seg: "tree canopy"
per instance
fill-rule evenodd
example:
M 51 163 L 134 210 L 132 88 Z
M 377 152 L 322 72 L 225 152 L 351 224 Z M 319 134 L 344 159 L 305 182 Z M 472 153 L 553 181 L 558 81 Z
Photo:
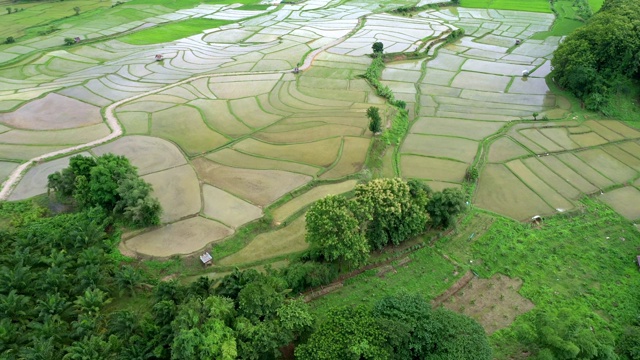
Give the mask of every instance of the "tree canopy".
M 587 108 L 594 110 L 603 108 L 607 103 L 609 97 L 619 84 L 628 79 L 637 78 L 640 73 L 640 28 L 637 24 L 640 20 L 640 2 L 633 0 L 606 0 L 600 11 L 591 18 L 585 26 L 577 29 L 566 38 L 558 47 L 551 62 L 553 67 L 552 76 L 559 85 L 567 89 L 584 101 Z
M 336 261 L 342 264 L 348 263 L 355 266 L 363 263 L 368 258 L 369 248 L 367 241 L 360 227 L 360 223 L 351 210 L 350 202 L 342 196 L 328 196 L 315 202 L 306 214 L 306 240 L 313 246 L 318 248 L 324 259 L 331 262 Z
M 385 297 L 376 303 L 372 310 L 361 307 L 346 307 L 333 309 L 307 341 L 296 349 L 296 357 L 301 360 L 312 359 L 395 359 L 399 360 L 414 359 L 439 360 L 443 359 L 468 360 L 492 360 L 492 351 L 483 328 L 474 319 L 443 309 L 432 310 L 430 304 L 420 296 L 406 293 L 396 295 Z
M 48 176 L 48 188 L 63 198 L 71 198 L 82 208 L 101 207 L 115 216 L 124 220 L 127 224 L 141 227 L 158 224 L 160 221 L 161 207 L 157 199 L 151 196 L 152 187 L 138 176 L 136 168 L 130 164 L 127 158 L 110 154 L 106 154 L 96 158 L 79 155 L 72 157 L 68 167 Z

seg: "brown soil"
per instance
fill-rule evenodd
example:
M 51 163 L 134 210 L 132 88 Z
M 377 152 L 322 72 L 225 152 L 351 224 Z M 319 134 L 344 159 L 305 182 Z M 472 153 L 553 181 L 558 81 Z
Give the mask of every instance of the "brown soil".
M 102 119 L 99 108 L 68 97 L 52 93 L 40 99 L 28 103 L 17 110 L 11 113 L 0 114 L 0 122 L 13 127 L 35 130 L 53 130 L 74 128 L 101 123 Z
M 518 292 L 522 285 L 522 280 L 517 278 L 513 279 L 499 273 L 490 279 L 482 279 L 471 277 L 465 285 L 460 286 L 466 275 L 441 297 L 451 291 L 451 295 L 442 302 L 445 307 L 451 310 L 462 313 L 475 319 L 484 327 L 488 334 L 507 327 L 514 321 L 516 317 L 533 309 L 534 305 L 531 301 L 521 296 Z

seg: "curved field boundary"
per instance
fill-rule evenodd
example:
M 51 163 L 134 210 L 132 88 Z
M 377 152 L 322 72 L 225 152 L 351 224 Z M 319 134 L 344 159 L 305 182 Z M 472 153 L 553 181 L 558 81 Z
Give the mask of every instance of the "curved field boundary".
M 125 103 L 150 95 L 203 78 L 240 75 L 272 74 L 281 73 L 288 73 L 292 70 L 281 70 L 279 71 L 235 72 L 216 74 L 207 74 L 191 77 L 172 84 L 118 101 L 110 105 L 106 108 L 103 116 L 112 133 L 103 138 L 79 145 L 55 151 L 33 158 L 17 167 L 3 184 L 0 193 L 0 200 L 7 200 L 10 194 L 26 172 L 31 166 L 58 156 L 65 155 L 105 143 L 120 137 L 123 133 L 123 129 L 114 114 L 115 108 Z M 309 53 L 298 68 L 301 71 L 308 69 L 312 64 L 313 60 L 322 52 L 346 40 L 351 35 L 351 31 L 348 34 Z M 360 18 L 356 27 L 356 29 L 362 25 L 363 18 Z

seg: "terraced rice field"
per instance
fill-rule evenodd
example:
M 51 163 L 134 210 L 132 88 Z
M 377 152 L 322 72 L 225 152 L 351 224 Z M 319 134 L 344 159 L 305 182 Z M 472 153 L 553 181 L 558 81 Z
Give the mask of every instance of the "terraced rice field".
M 409 132 L 398 146 L 386 149 L 383 174 L 424 180 L 437 190 L 462 186 L 467 167 L 480 161 L 482 172 L 473 201 L 477 206 L 519 219 L 571 209 L 580 196 L 635 181 L 640 170 L 640 133 L 614 121 L 519 123 L 537 113 L 553 120 L 565 118 L 571 103 L 550 91 L 545 80 L 559 36 L 533 41 L 533 35 L 549 30 L 554 18 L 544 10 L 547 1 L 528 1 L 530 13 L 507 10 L 465 8 L 427 10 L 410 17 L 393 16 L 383 11 L 399 6 L 396 2 L 338 2 L 311 0 L 298 4 L 242 8 L 232 3 L 207 4 L 183 3 L 189 9 L 128 3 L 110 9 L 101 20 L 88 13 L 83 21 L 69 22 L 62 30 L 0 47 L 0 178 L 5 179 L 20 164 L 39 155 L 78 145 L 74 151 L 95 156 L 110 152 L 127 156 L 152 185 L 165 210 L 160 227 L 126 240 L 124 246 L 143 255 L 160 257 L 197 252 L 232 235 L 243 226 L 271 212 L 275 222 L 290 224 L 251 241 L 246 248 L 222 261 L 226 264 L 248 263 L 304 250 L 303 218 L 297 217 L 309 203 L 327 194 L 350 192 L 364 167 L 372 138 L 365 113 L 369 106 L 378 106 L 386 117 L 394 113 L 361 77 L 370 63 L 371 43 L 382 40 L 387 54 L 429 49 L 429 57 L 417 61 L 389 61 L 380 81 L 407 103 L 411 120 Z M 47 175 L 67 165 L 69 153 L 30 167 L 9 198 L 20 199 L 44 193 Z M 466 37 L 442 47 L 432 45 L 454 29 L 465 29 Z M 117 130 L 113 123 L 122 128 L 123 135 L 105 143 L 80 146 L 101 139 Z M 166 23 L 185 32 L 179 39 L 156 25 Z M 66 36 L 81 37 L 81 44 L 56 48 Z M 521 77 L 523 69 L 532 72 L 528 78 Z M 155 54 L 163 55 L 163 61 L 155 61 Z M 498 8 L 509 8 L 506 0 Z M 514 47 L 516 38 L 524 42 Z
M 588 121 L 581 124 L 574 122 L 523 124 L 513 126 L 489 146 L 486 169 L 480 177 L 474 200 L 476 205 L 523 221 L 534 215 L 549 215 L 574 208 L 578 199 L 586 194 L 604 193 L 601 198 L 619 212 L 632 220 L 637 219 L 637 189 L 630 187 L 606 191 L 619 185 L 631 183 L 638 178 L 640 167 L 639 146 L 640 132 L 616 121 Z

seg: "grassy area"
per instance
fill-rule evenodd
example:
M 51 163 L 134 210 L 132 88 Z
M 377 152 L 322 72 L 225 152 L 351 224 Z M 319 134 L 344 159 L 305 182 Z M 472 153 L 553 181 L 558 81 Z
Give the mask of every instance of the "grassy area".
M 608 116 L 621 120 L 636 128 L 640 128 L 640 82 L 636 81 L 626 81 L 617 85 L 615 95 L 611 97 L 610 102 L 603 110 L 603 113 Z
M 636 320 L 637 310 L 640 306 L 640 274 L 634 261 L 640 241 L 640 235 L 630 223 L 605 205 L 592 199 L 584 199 L 582 211 L 569 215 L 562 215 L 547 219 L 540 228 L 533 228 L 529 225 L 499 218 L 486 233 L 475 241 L 472 247 L 473 264 L 472 269 L 483 277 L 490 277 L 498 273 L 522 279 L 524 283 L 520 293 L 535 304 L 536 310 L 519 317 L 510 328 L 496 333 L 492 338 L 499 358 L 507 358 L 514 353 L 513 328 L 532 322 L 536 312 L 563 308 L 567 308 L 576 313 L 588 313 L 602 327 L 593 331 L 618 330 Z
M 591 8 L 594 13 L 598 11 L 602 6 L 604 2 L 604 0 L 588 0 L 588 2 Z
M 569 34 L 578 28 L 584 25 L 584 22 L 572 19 L 562 17 L 558 17 L 555 21 L 551 30 L 534 34 L 531 38 L 537 40 L 543 40 L 550 36 L 564 36 Z
M 414 293 L 419 293 L 428 299 L 434 298 L 454 283 L 462 273 L 454 275 L 455 266 L 449 262 L 434 249 L 429 247 L 425 247 L 410 255 L 411 261 L 405 266 L 396 266 L 396 269 L 388 272 L 382 276 L 378 276 L 378 269 L 370 270 L 346 281 L 344 286 L 332 293 L 314 300 L 311 304 L 313 312 L 320 317 L 332 308 L 345 305 L 371 305 L 384 296 L 396 294 L 400 291 L 404 290 Z
M 134 45 L 142 45 L 155 44 L 173 41 L 201 33 L 202 31 L 219 27 L 234 22 L 232 21 L 207 19 L 197 18 L 168 24 L 139 31 L 118 39 L 122 41 Z
M 35 27 L 49 23 L 63 18 L 80 19 L 82 16 L 75 17 L 74 7 L 79 7 L 82 14 L 96 9 L 107 8 L 111 7 L 111 2 L 104 2 L 100 0 L 69 0 L 65 1 L 53 1 L 26 3 L 12 3 L 1 7 L 0 22 L 3 25 L 0 28 L 0 41 L 9 36 L 16 38 L 23 36 L 27 28 Z M 8 14 L 6 7 L 12 8 L 12 13 Z M 18 12 L 13 12 L 16 8 Z
M 473 8 L 482 8 L 525 11 L 536 12 L 551 13 L 551 9 L 548 0 L 530 0 L 526 1 L 518 0 L 461 0 L 459 6 Z

